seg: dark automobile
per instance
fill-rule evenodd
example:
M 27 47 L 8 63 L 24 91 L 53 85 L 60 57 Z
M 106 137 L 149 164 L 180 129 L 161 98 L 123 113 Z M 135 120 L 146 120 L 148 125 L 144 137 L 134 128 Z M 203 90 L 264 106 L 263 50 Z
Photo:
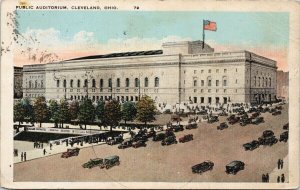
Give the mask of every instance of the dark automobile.
M 284 109 L 281 107 L 283 106 L 276 106 L 275 109 L 280 110 Z
M 228 114 L 224 111 L 218 114 L 220 116 L 228 116 Z
M 189 123 L 186 127 L 186 129 L 194 129 L 198 127 L 197 123 Z
M 219 121 L 218 116 L 211 116 L 210 118 L 209 116 L 208 123 L 212 123 L 217 122 Z
M 153 141 L 162 141 L 165 137 L 166 135 L 163 133 L 158 133 L 160 134 L 155 134 L 157 135 L 153 136 Z
M 177 141 L 175 136 L 171 136 L 167 137 L 161 142 L 162 146 L 166 145 L 177 144 Z
M 270 112 L 270 108 L 266 107 L 267 108 L 264 108 L 260 111 L 263 113 Z
M 254 124 L 258 125 L 259 124 L 264 122 L 264 118 L 262 117 L 258 117 L 253 119 L 252 119 L 251 123 Z
M 265 130 L 262 135 L 262 137 L 266 138 L 269 137 L 274 136 L 274 132 L 271 130 Z
M 242 110 L 238 112 L 238 115 L 243 115 L 247 113 L 243 110 Z
M 122 137 L 114 137 L 114 138 L 107 141 L 108 146 L 109 145 L 113 145 L 121 143 L 124 141 Z
M 234 116 L 236 115 L 231 115 L 226 119 L 229 121 L 237 117 Z
M 242 126 L 246 126 L 246 125 L 251 123 L 251 119 L 249 118 L 244 118 L 240 120 L 240 125 Z
M 193 140 L 193 135 L 191 134 L 187 134 L 189 135 L 184 135 L 183 137 L 179 138 L 179 142 L 182 143 L 183 143 Z
M 184 130 L 183 125 L 171 125 L 170 127 L 174 132 L 183 131 Z
M 201 174 L 205 172 L 213 169 L 214 165 L 214 163 L 210 161 L 205 161 L 201 163 L 196 165 L 192 166 L 192 172 L 195 173 Z
M 106 167 L 104 168 L 108 169 L 116 165 L 119 165 L 120 164 L 119 157 L 120 156 L 115 155 L 113 156 L 112 156 L 104 158 L 103 165 L 102 163 L 101 168 L 102 168 Z
M 97 166 L 101 166 L 103 163 L 103 159 L 101 158 L 94 158 L 96 159 L 91 159 L 87 162 L 82 165 L 83 168 L 88 168 L 90 169 Z
M 277 110 L 278 111 L 275 111 L 271 114 L 274 116 L 282 114 L 281 113 L 281 111 Z
M 74 148 L 70 149 L 67 149 L 67 151 L 62 153 L 61 158 L 66 158 L 74 156 L 78 156 L 80 149 L 78 148 Z
M 132 146 L 132 141 L 128 140 L 127 141 L 123 141 L 118 147 L 118 149 L 124 149 Z
M 222 130 L 228 128 L 228 125 L 224 122 L 222 122 L 222 124 L 221 122 L 219 126 L 217 126 L 217 130 Z
M 145 135 L 139 134 L 135 135 L 134 135 L 131 140 L 134 142 L 136 142 L 140 140 L 145 141 L 149 140 L 147 139 L 149 138 Z
M 279 141 L 282 142 L 280 141 L 287 142 L 288 140 L 288 131 L 283 132 L 280 136 L 280 137 Z
M 260 143 L 256 140 L 254 140 L 251 142 L 243 144 L 243 146 L 246 151 L 249 150 L 251 151 L 259 147 Z
M 139 140 L 139 141 L 132 143 L 132 147 L 135 148 L 142 147 L 140 146 L 146 147 L 146 145 L 145 141 Z
M 240 117 L 234 117 L 230 119 L 229 120 L 229 124 L 233 125 L 234 124 L 239 122 L 240 121 Z
M 233 161 L 227 165 L 226 165 L 225 169 L 226 167 L 226 173 L 229 174 L 233 174 L 235 175 L 238 171 L 243 170 L 244 170 L 245 165 L 244 162 L 240 161 Z
M 278 141 L 278 139 L 274 136 L 269 136 L 267 137 L 262 137 L 258 138 L 258 140 L 261 146 L 262 145 L 267 145 L 272 146 L 272 145 L 277 143 Z
M 288 123 L 283 126 L 283 130 L 289 130 L 289 123 Z
M 151 137 L 155 136 L 156 134 L 157 133 L 153 130 L 151 130 L 145 134 L 148 138 Z
M 256 112 L 252 114 L 250 118 L 252 119 L 256 118 L 260 115 L 259 112 Z

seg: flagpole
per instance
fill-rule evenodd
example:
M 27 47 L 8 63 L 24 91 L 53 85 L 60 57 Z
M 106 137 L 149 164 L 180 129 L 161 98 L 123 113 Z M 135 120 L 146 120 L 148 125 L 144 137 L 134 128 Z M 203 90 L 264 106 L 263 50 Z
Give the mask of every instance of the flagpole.
M 204 49 L 204 44 L 205 36 L 204 23 L 204 19 L 203 22 L 203 38 L 202 45 L 202 49 Z

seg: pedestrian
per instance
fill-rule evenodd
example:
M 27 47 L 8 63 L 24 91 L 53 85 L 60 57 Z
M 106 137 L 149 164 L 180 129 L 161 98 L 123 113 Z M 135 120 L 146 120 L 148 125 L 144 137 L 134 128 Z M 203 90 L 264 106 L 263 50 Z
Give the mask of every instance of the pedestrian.
M 285 177 L 283 173 L 281 176 L 281 182 L 284 183 L 285 181 Z
M 21 154 L 21 161 L 23 161 L 23 151 Z
M 66 141 L 66 146 L 68 146 L 68 138 Z
M 280 169 L 281 165 L 281 159 L 278 159 L 277 165 L 278 163 L 278 169 Z
M 26 161 L 26 152 L 24 152 L 24 161 Z
M 33 145 L 34 149 L 36 147 L 36 143 L 34 141 Z
M 43 149 L 43 153 L 45 156 L 46 152 L 46 149 Z
M 269 182 L 269 174 L 267 172 L 266 177 L 266 182 Z
M 283 169 L 283 163 L 284 165 L 283 159 L 281 159 L 281 169 Z
M 262 174 L 262 182 L 263 182 L 267 181 L 265 179 L 265 174 Z
M 43 149 L 43 141 L 41 144 L 41 148 Z
M 52 150 L 52 143 L 50 143 L 50 150 Z
M 278 176 L 277 179 L 277 183 L 280 183 L 280 176 Z

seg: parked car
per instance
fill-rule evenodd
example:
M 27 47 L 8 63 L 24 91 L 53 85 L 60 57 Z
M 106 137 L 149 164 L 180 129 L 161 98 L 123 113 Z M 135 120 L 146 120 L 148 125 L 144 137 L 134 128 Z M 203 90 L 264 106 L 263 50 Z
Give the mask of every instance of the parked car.
M 193 134 L 189 134 L 187 135 L 182 136 L 184 137 L 179 138 L 179 142 L 182 143 L 183 143 L 193 140 Z
M 258 140 L 261 146 L 262 145 L 267 145 L 272 146 L 272 145 L 277 143 L 278 141 L 278 139 L 274 136 L 274 132 L 270 130 L 267 130 L 263 132 L 262 136 L 258 138 Z
M 152 130 L 150 130 L 150 131 L 146 133 L 146 136 L 149 137 L 147 138 L 152 137 L 156 135 L 156 131 Z
M 229 124 L 233 125 L 234 124 L 239 122 L 240 118 L 241 117 L 234 117 L 229 119 Z
M 79 154 L 80 149 L 78 148 L 73 148 L 71 149 L 67 149 L 67 151 L 62 153 L 61 158 L 68 158 L 74 156 L 78 156 Z
M 258 142 L 260 141 L 254 140 L 251 142 L 243 144 L 243 146 L 246 151 L 249 150 L 251 151 L 259 147 L 260 143 Z
M 140 140 L 144 141 L 148 141 L 148 139 L 146 135 L 145 134 L 141 135 L 143 134 L 136 134 L 138 135 L 134 135 L 131 140 L 131 141 L 136 142 Z
M 268 112 L 270 112 L 270 108 L 268 107 L 264 108 L 259 112 L 265 113 Z
M 235 175 L 238 171 L 243 170 L 244 170 L 245 164 L 244 162 L 235 160 L 236 161 L 233 161 L 226 165 L 226 173 L 229 174 L 233 174 Z
M 122 137 L 115 137 L 107 141 L 108 146 L 109 145 L 113 145 L 121 143 L 124 141 Z
M 250 118 L 252 119 L 256 118 L 261 114 L 258 112 L 256 112 L 252 114 Z
M 140 146 L 146 147 L 146 145 L 145 141 L 139 140 L 139 141 L 132 143 L 132 147 L 135 148 L 142 147 Z
M 275 109 L 280 110 L 284 109 L 281 107 L 283 106 L 275 106 Z
M 210 118 L 209 116 L 208 123 L 212 123 L 217 122 L 219 121 L 218 116 L 211 116 Z
M 262 135 L 263 138 L 265 138 L 269 137 L 274 136 L 274 132 L 271 130 L 265 130 Z
M 214 165 L 214 163 L 210 161 L 205 161 L 201 163 L 196 165 L 192 166 L 192 172 L 195 173 L 201 174 L 205 172 L 213 169 Z
M 193 129 L 198 128 L 198 127 L 197 123 L 190 123 L 186 125 L 186 129 Z
M 288 132 L 289 131 L 287 131 L 283 132 L 280 136 L 280 137 L 279 141 L 282 142 L 280 141 L 287 142 L 288 140 L 288 135 L 289 137 Z
M 102 163 L 101 168 L 102 168 L 106 167 L 104 168 L 108 169 L 116 165 L 119 165 L 120 163 L 119 156 L 115 155 L 113 156 L 112 156 L 104 158 L 103 165 Z
M 220 116 L 228 116 L 228 114 L 224 111 L 218 114 Z
M 183 125 L 171 125 L 170 128 L 175 132 L 183 131 L 184 130 Z
M 96 159 L 91 159 L 87 162 L 82 165 L 83 168 L 88 168 L 90 169 L 97 166 L 101 166 L 103 163 L 103 159 L 101 158 L 94 158 Z
M 161 142 L 162 146 L 166 145 L 177 144 L 177 141 L 175 136 L 171 136 L 167 137 Z
M 249 118 L 244 118 L 240 120 L 240 125 L 242 126 L 246 126 L 246 125 L 251 123 L 251 119 Z
M 262 117 L 258 117 L 253 119 L 252 119 L 251 123 L 254 124 L 258 125 L 259 124 L 264 122 L 264 118 Z
M 160 134 L 155 134 L 157 135 L 153 136 L 153 141 L 162 141 L 165 137 L 166 135 L 163 133 L 158 133 Z
M 217 130 L 222 130 L 228 128 L 228 125 L 224 122 L 222 122 L 222 124 L 221 122 L 219 126 L 217 126 Z
M 289 130 L 289 123 L 288 123 L 283 126 L 283 130 Z
M 281 111 L 277 110 L 278 111 L 275 111 L 271 114 L 274 116 L 282 114 L 281 113 Z
M 118 149 L 124 149 L 132 146 L 132 141 L 128 140 L 127 141 L 123 141 L 118 147 Z

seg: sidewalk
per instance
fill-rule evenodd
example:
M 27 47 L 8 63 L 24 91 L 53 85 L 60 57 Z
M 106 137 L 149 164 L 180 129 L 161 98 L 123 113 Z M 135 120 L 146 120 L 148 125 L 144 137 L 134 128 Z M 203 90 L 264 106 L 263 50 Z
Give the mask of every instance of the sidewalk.
M 277 183 L 277 177 L 280 176 L 280 178 L 282 174 L 284 174 L 285 180 L 284 184 L 289 182 L 289 174 L 288 167 L 289 163 L 288 158 L 288 154 L 283 160 L 283 169 L 278 169 L 278 167 L 274 168 L 274 169 L 270 174 L 270 183 Z

